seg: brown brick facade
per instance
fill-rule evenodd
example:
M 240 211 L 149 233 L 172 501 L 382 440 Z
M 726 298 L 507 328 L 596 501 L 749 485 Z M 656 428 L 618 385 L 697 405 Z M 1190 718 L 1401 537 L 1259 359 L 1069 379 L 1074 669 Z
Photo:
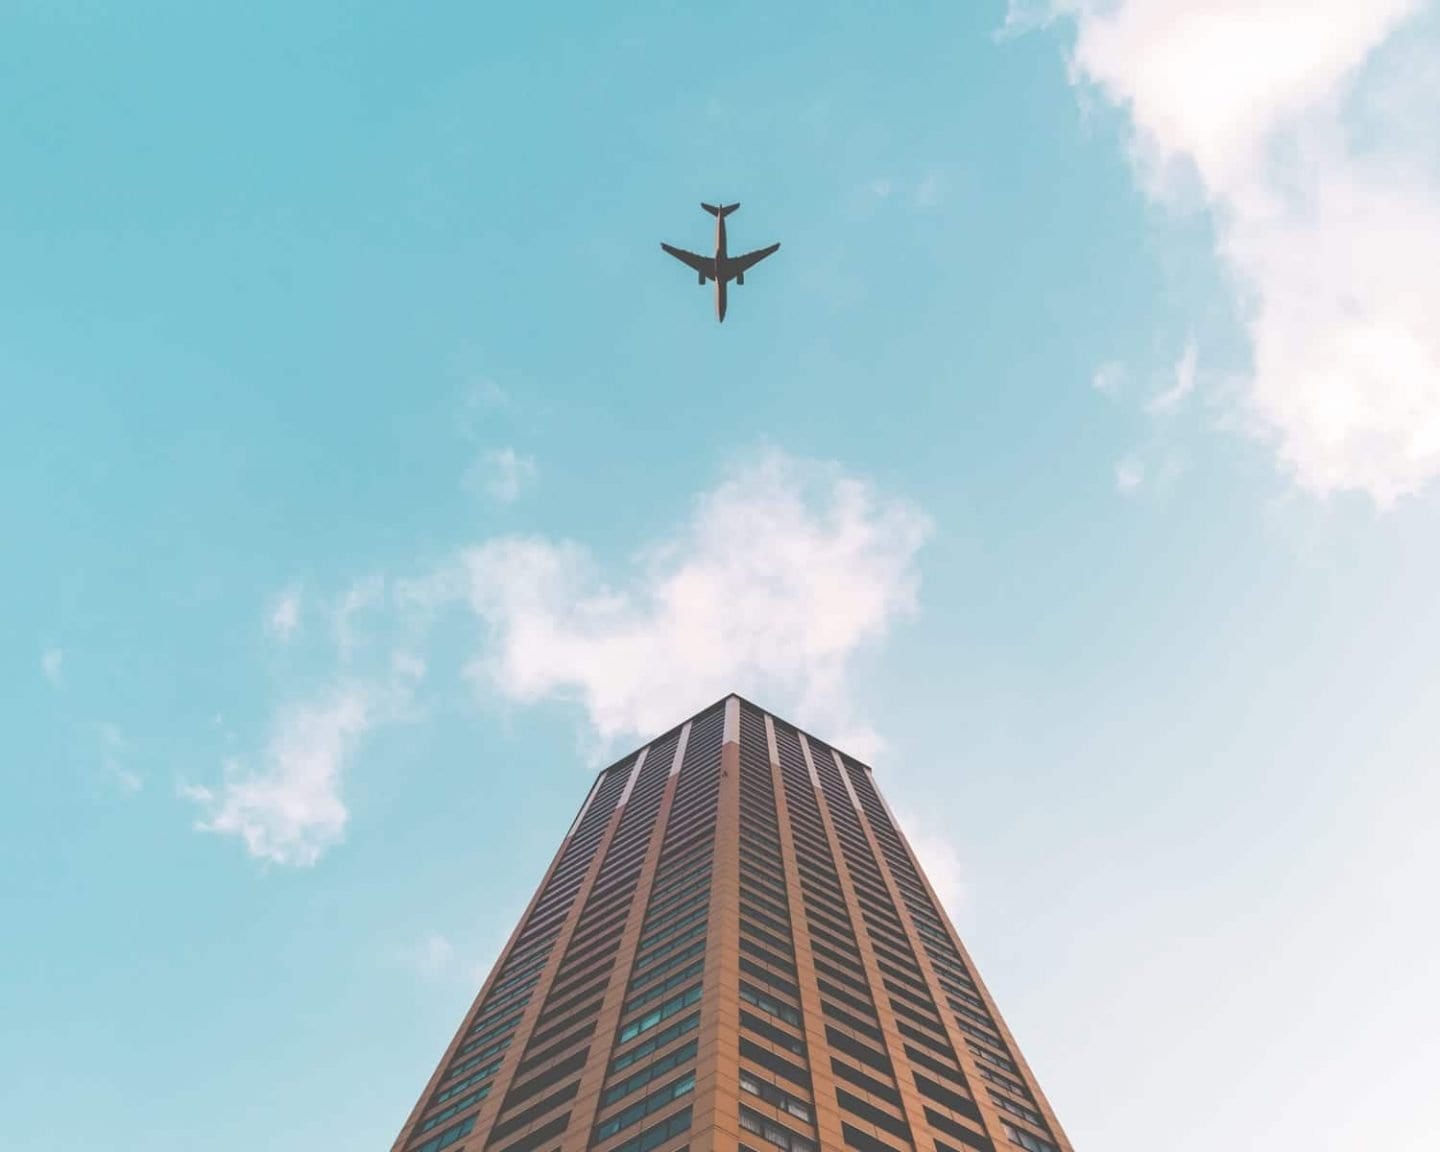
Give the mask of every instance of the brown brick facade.
M 601 772 L 525 914 L 393 1145 L 392 1152 L 938 1152 L 1073 1151 L 866 767 L 733 695 Z

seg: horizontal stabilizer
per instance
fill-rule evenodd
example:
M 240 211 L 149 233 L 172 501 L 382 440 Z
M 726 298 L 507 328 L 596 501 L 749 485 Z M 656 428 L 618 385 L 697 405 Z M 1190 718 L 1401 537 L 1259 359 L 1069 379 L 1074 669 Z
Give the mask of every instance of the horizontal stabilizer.
M 740 207 L 738 203 L 718 206 L 706 203 L 702 203 L 702 207 L 705 211 L 718 218 L 723 218 Z

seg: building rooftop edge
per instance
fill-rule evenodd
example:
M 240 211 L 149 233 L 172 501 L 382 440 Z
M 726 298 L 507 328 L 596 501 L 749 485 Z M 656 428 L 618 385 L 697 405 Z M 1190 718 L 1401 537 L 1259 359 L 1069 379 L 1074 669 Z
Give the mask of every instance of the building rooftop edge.
M 732 698 L 769 716 L 811 739 L 839 752 L 850 762 L 873 774 L 873 769 L 870 764 L 848 753 L 797 724 L 762 706 L 737 692 L 732 691 L 711 702 L 669 728 L 646 740 L 641 741 L 623 755 L 612 760 L 595 773 L 598 777 L 628 761 L 640 751 L 657 743 L 707 713 L 723 705 Z

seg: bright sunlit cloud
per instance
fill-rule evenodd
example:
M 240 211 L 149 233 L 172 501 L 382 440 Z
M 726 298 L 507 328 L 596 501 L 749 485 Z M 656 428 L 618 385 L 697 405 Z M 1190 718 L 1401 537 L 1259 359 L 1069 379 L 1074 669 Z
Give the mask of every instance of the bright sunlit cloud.
M 278 716 L 259 765 L 253 767 L 238 760 L 226 761 L 224 781 L 218 792 L 205 786 L 186 786 L 182 791 L 208 814 L 196 824 L 200 830 L 239 837 L 253 857 L 280 864 L 309 865 L 342 839 L 349 815 L 341 794 L 342 776 L 375 719 L 374 706 L 362 689 L 348 686 L 321 700 L 284 708 Z
M 801 460 L 772 449 L 733 466 L 716 487 L 696 498 L 688 519 L 643 546 L 627 567 L 608 577 L 595 555 L 575 542 L 537 537 L 499 537 L 462 550 L 452 562 L 404 581 L 373 574 L 350 584 L 337 603 L 333 633 L 334 686 L 327 692 L 286 701 L 276 709 L 266 747 L 256 758 L 228 760 L 220 786 L 185 785 L 181 791 L 201 808 L 200 829 L 239 838 L 252 856 L 278 864 L 310 865 L 343 839 L 349 817 L 344 782 L 374 728 L 405 718 L 430 665 L 423 648 L 446 613 L 469 614 L 484 627 L 485 639 L 468 661 L 467 674 L 480 691 L 519 705 L 557 698 L 577 701 L 583 709 L 592 747 L 602 750 L 621 737 L 646 738 L 732 690 L 753 696 L 816 728 L 863 760 L 874 756 L 880 742 L 850 695 L 854 661 L 918 608 L 916 557 L 932 528 L 924 513 L 832 463 Z M 391 649 L 388 665 L 368 673 L 374 663 L 356 655 L 402 633 L 408 644 Z
M 696 500 L 690 520 L 645 549 L 619 584 L 608 580 L 593 557 L 575 543 L 534 538 L 505 538 L 470 549 L 464 559 L 468 603 L 490 629 L 490 641 L 474 660 L 474 674 L 493 691 L 521 703 L 558 695 L 579 699 L 600 741 L 661 731 L 680 716 L 733 689 L 784 705 L 839 737 L 855 725 L 848 695 L 851 662 L 862 649 L 883 639 L 893 624 L 916 610 L 919 580 L 914 557 L 931 531 L 927 517 L 903 501 L 883 499 L 870 484 L 832 465 L 798 460 L 773 451 L 733 471 L 720 486 Z M 845 746 L 863 757 L 875 748 L 873 732 L 853 729 Z
M 1440 474 L 1440 265 L 1440 188 L 1433 142 L 1440 130 L 1440 109 L 1419 79 L 1440 52 L 1385 53 L 1422 6 L 1419 0 L 1377 0 L 1373 3 L 1277 0 L 1052 0 L 1048 3 L 1011 3 L 1011 27 L 1068 19 L 1076 29 L 1071 76 L 1127 112 L 1133 125 L 1135 162 L 1148 193 L 1163 200 L 1187 172 L 1198 182 L 1217 219 L 1219 254 L 1234 275 L 1254 359 L 1242 413 L 1253 433 L 1273 444 L 1282 466 L 1300 488 L 1315 494 L 1361 491 L 1382 507 L 1424 488 Z

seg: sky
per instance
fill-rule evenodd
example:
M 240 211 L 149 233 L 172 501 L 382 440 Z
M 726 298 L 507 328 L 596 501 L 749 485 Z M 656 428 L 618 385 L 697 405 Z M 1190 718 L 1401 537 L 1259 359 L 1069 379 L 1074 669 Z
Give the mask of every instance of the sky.
M 12 0 L 0 15 L 0 539 L 0 698 L 6 736 L 0 814 L 0 1101 L 9 1147 L 248 1149 L 387 1148 L 567 829 L 596 769 L 732 690 L 868 760 L 1077 1149 L 1202 1151 L 1218 1147 L 1415 1152 L 1439 1147 L 1440 991 L 1437 987 L 1440 773 L 1440 11 L 1425 0 L 1038 0 L 798 5 L 516 5 Z M 735 247 L 784 246 L 731 293 L 728 321 L 658 242 L 703 249 L 713 226 L 700 201 L 742 203 L 728 222 Z

